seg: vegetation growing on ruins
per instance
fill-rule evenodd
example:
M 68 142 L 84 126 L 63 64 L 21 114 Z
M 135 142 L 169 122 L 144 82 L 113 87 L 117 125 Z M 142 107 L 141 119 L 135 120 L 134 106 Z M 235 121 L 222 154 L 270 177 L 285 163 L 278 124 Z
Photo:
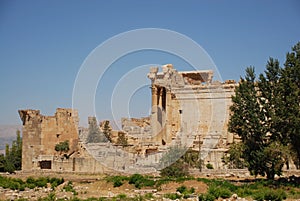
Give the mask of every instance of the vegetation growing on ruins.
M 67 139 L 66 141 L 60 142 L 59 143 L 55 145 L 55 151 L 62 153 L 64 152 L 68 152 L 70 150 L 69 146 L 69 142 Z
M 299 104 L 300 96 L 300 42 L 292 48 L 292 52 L 287 53 L 285 62 L 283 67 L 280 66 L 278 60 L 270 58 L 267 64 L 264 74 L 260 74 L 258 78 L 256 77 L 254 67 L 247 67 L 245 78 L 241 78 L 239 85 L 236 87 L 235 94 L 232 98 L 233 105 L 230 108 L 232 113 L 230 117 L 229 126 L 229 131 L 238 135 L 241 139 L 242 147 L 240 156 L 245 162 L 251 174 L 256 175 L 267 175 L 267 178 L 274 179 L 275 174 L 280 175 L 285 163 L 288 168 L 291 158 L 299 169 L 300 159 L 300 108 Z M 238 156 L 230 158 L 235 167 L 239 165 L 241 161 L 237 160 Z
M 5 156 L 4 154 L 0 154 L 0 172 L 7 172 L 12 173 L 16 170 L 21 170 L 22 160 L 22 140 L 19 129 L 16 133 L 16 140 L 13 141 L 11 147 L 7 144 L 6 143 Z

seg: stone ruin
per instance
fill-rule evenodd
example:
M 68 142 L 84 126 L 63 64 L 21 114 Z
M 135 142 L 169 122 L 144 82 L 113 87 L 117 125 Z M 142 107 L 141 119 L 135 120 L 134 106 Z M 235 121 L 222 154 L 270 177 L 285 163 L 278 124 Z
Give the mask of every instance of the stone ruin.
M 19 114 L 23 124 L 23 141 L 22 170 L 49 169 L 55 171 L 65 171 L 102 173 L 114 170 L 130 172 L 151 172 L 156 171 L 161 158 L 171 146 L 181 146 L 197 151 L 205 164 L 210 163 L 216 169 L 225 169 L 222 159 L 230 144 L 239 139 L 227 131 L 227 126 L 229 118 L 229 109 L 236 84 L 232 79 L 223 83 L 213 80 L 213 71 L 209 70 L 199 71 L 187 71 L 179 72 L 170 64 L 162 66 L 162 72 L 158 72 L 158 67 L 152 67 L 147 77 L 151 80 L 152 108 L 150 117 L 140 118 L 122 118 L 122 130 L 113 130 L 104 126 L 108 122 L 103 122 L 98 125 L 95 117 L 89 117 L 89 128 L 78 127 L 78 114 L 76 110 L 58 108 L 54 116 L 42 116 L 39 110 L 20 110 Z M 65 154 L 55 151 L 55 145 L 66 140 L 69 140 L 70 150 Z M 98 136 L 96 141 L 87 140 L 91 134 Z M 104 134 L 108 130 L 111 138 L 109 143 Z

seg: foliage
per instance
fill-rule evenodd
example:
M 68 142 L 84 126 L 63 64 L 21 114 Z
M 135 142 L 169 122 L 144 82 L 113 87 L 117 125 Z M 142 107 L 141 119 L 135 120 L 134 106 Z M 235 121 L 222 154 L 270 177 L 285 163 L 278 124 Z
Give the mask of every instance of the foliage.
M 67 140 L 63 142 L 59 142 L 59 143 L 55 145 L 55 151 L 62 153 L 63 152 L 68 152 L 70 150 L 69 145 L 69 141 Z
M 182 177 L 187 176 L 189 175 L 188 170 L 188 165 L 185 161 L 184 159 L 184 155 L 186 151 L 186 149 L 185 147 L 173 146 L 174 147 L 170 147 L 168 151 L 164 154 L 160 160 L 160 163 L 162 167 L 165 167 L 160 171 L 160 175 L 166 177 Z
M 71 192 L 74 194 L 72 195 L 77 195 L 78 194 L 75 190 L 71 181 L 70 181 L 66 184 L 68 185 L 66 185 L 62 188 L 67 192 Z
M 10 148 L 8 144 L 6 144 L 5 155 L 1 154 L 0 155 L 0 172 L 7 172 L 12 173 L 16 170 L 21 170 L 22 160 L 22 140 L 19 129 L 18 131 L 17 129 L 16 136 L 16 140 L 12 141 L 12 146 Z
M 253 175 L 267 175 L 267 178 L 274 179 L 275 174 L 281 175 L 283 164 L 288 164 L 288 161 L 293 157 L 297 164 L 300 164 L 300 107 L 299 103 L 300 97 L 300 43 L 298 43 L 286 57 L 284 68 L 280 68 L 278 60 L 270 58 L 266 66 L 266 70 L 264 74 L 260 74 L 257 80 L 253 66 L 247 68 L 245 78 L 241 78 L 240 84 L 236 87 L 235 94 L 232 98 L 233 105 L 230 107 L 231 113 L 228 128 L 229 131 L 238 135 L 241 139 L 243 148 L 240 155 L 246 163 L 249 170 Z M 238 156 L 234 156 L 230 159 L 235 163 Z
M 180 199 L 182 196 L 176 193 L 168 193 L 164 195 L 164 197 L 172 200 Z
M 190 197 L 190 195 L 195 193 L 195 189 L 193 187 L 189 189 L 185 186 L 183 185 L 179 187 L 176 189 L 176 191 L 181 193 L 182 194 L 184 198 L 186 198 Z
M 40 187 L 47 187 L 48 182 L 49 183 L 53 189 L 64 182 L 64 180 L 62 177 L 61 179 L 57 178 L 40 177 L 38 178 L 29 177 L 24 181 L 20 179 L 13 178 L 0 176 L 0 187 L 6 188 L 14 190 L 18 190 L 22 191 L 26 188 L 35 189 L 33 188 Z
M 209 169 L 214 169 L 212 164 L 208 163 L 207 165 L 206 163 L 206 168 Z
M 184 177 L 189 175 L 188 169 L 188 165 L 183 163 L 180 159 L 171 165 L 165 168 L 160 171 L 160 175 L 164 177 Z
M 117 187 L 122 186 L 125 180 L 128 180 L 128 178 L 124 176 L 110 176 L 112 177 L 107 177 L 106 180 L 108 182 L 112 182 L 114 187 Z
M 203 165 L 203 161 L 199 158 L 199 151 L 191 150 L 193 149 L 188 149 L 181 158 L 183 159 L 184 163 L 188 164 L 188 167 L 191 168 L 199 168 L 201 171 L 201 166 Z
M 242 157 L 242 154 L 244 150 L 244 146 L 243 143 L 234 143 L 232 144 L 231 144 L 227 153 L 222 159 L 223 162 L 227 165 L 229 169 L 242 169 L 246 167 L 246 163 Z
M 129 177 L 129 184 L 135 184 L 133 185 L 137 188 L 141 188 L 145 186 L 153 186 L 155 185 L 155 181 L 148 178 L 139 174 L 135 174 Z

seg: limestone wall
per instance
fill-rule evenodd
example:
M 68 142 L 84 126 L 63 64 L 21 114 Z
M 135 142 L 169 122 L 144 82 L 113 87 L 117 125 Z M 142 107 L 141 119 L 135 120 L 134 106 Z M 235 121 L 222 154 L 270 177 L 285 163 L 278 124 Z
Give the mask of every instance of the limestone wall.
M 20 117 L 23 123 L 22 135 L 23 139 L 22 150 L 22 170 L 28 171 L 26 170 L 49 169 L 55 171 L 65 171 L 88 172 L 104 172 L 105 168 L 88 153 L 84 145 L 79 142 L 78 127 L 78 114 L 76 110 L 58 108 L 54 116 L 47 116 L 41 115 L 39 110 L 19 110 Z M 66 152 L 61 152 L 55 151 L 55 145 L 68 139 L 70 151 Z

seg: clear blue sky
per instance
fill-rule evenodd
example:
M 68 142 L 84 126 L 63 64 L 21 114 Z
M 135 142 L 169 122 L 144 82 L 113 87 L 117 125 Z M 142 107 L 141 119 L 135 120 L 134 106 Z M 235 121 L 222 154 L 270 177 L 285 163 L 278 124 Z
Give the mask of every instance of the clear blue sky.
M 16 110 L 28 108 L 40 109 L 43 114 L 52 115 L 57 107 L 72 107 L 72 92 L 75 79 L 81 65 L 90 52 L 100 44 L 111 37 L 123 32 L 141 28 L 158 28 L 169 29 L 183 34 L 191 38 L 204 48 L 212 58 L 219 70 L 223 80 L 230 79 L 238 80 L 239 76 L 243 76 L 245 67 L 252 65 L 256 67 L 257 73 L 261 73 L 264 69 L 266 62 L 270 56 L 277 58 L 282 62 L 286 54 L 294 44 L 300 41 L 300 2 L 296 0 L 279 1 L 275 0 L 239 1 L 223 1 L 219 0 L 205 1 L 175 1 L 171 0 L 131 1 L 80 1 L 76 0 L 68 1 L 55 0 L 51 1 L 32 1 L 0 0 L 0 7 L 0 102 L 0 124 L 21 124 Z M 101 81 L 107 85 L 107 91 L 99 91 L 96 98 L 97 106 L 97 114 L 100 119 L 111 118 L 110 109 L 110 90 L 113 84 L 112 80 L 118 80 L 123 75 L 115 75 L 113 69 L 111 74 Z M 129 70 L 132 65 L 140 65 L 152 63 L 174 63 L 175 67 L 182 63 L 164 54 L 142 54 L 124 61 L 119 65 Z M 139 110 L 134 110 L 132 114 L 138 116 L 144 116 L 150 108 L 140 112 L 144 104 L 148 107 L 150 103 L 149 88 L 142 88 L 139 97 L 138 92 L 131 104 Z M 138 63 L 133 62 L 134 58 L 138 58 Z M 185 70 L 184 66 L 180 66 L 181 70 Z

